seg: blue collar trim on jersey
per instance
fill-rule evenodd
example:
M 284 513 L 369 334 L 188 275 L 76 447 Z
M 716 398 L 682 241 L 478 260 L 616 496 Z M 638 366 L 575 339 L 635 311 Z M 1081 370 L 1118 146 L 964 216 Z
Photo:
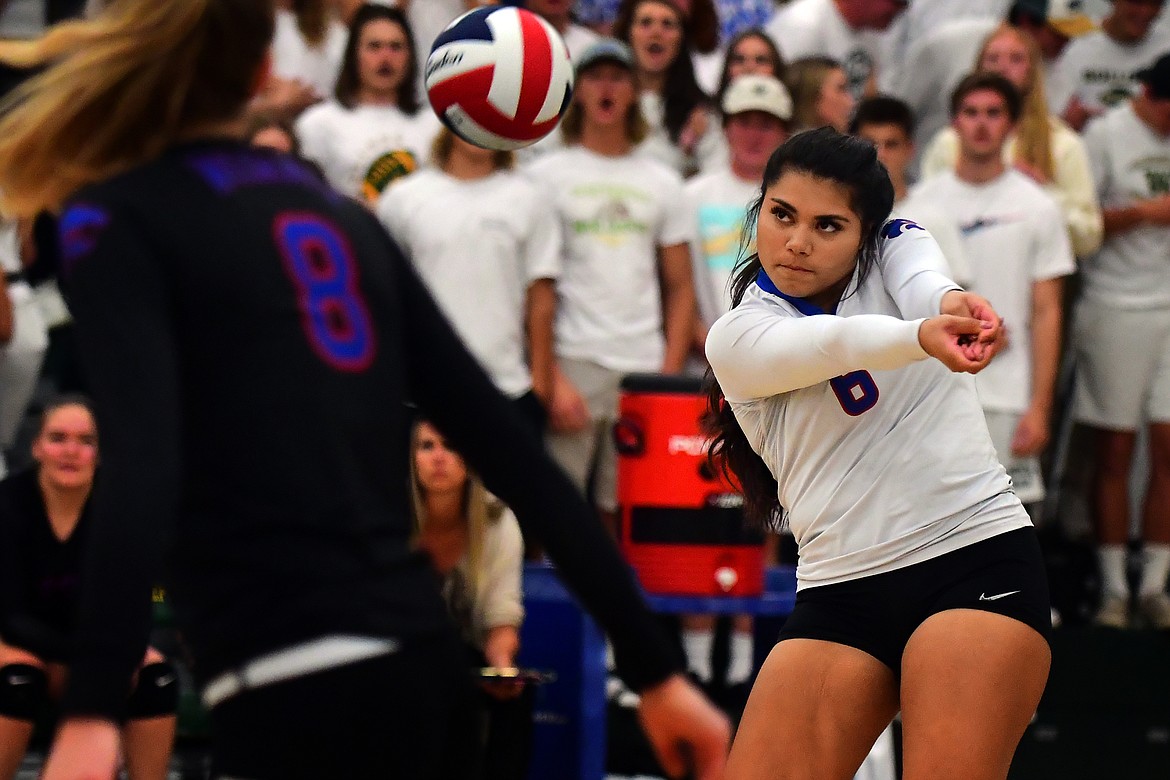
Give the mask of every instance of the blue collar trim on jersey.
M 787 295 L 779 290 L 768 276 L 762 267 L 756 277 L 756 284 L 764 291 L 788 301 L 804 315 L 809 316 L 836 313 L 836 306 L 830 311 L 826 311 L 806 299 Z

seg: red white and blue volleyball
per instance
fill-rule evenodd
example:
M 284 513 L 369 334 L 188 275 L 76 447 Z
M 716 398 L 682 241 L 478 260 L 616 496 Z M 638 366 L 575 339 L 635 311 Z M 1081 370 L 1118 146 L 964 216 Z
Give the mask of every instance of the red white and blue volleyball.
M 513 150 L 534 143 L 553 131 L 570 102 L 574 71 L 564 41 L 550 24 L 532 12 L 509 6 L 494 6 L 475 9 L 455 19 L 435 40 L 425 68 L 425 84 L 430 104 L 443 123 L 461 138 L 475 145 L 492 150 Z

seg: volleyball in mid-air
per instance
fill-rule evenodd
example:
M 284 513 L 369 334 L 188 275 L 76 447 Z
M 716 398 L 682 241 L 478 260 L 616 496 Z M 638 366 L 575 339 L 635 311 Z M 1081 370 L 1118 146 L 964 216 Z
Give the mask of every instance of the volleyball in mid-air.
M 475 9 L 455 19 L 435 40 L 425 68 L 425 86 L 432 108 L 445 125 L 463 139 L 482 148 L 507 151 L 533 144 L 552 131 L 568 106 L 573 85 L 573 68 L 565 43 L 553 27 L 538 15 L 515 6 L 494 6 Z

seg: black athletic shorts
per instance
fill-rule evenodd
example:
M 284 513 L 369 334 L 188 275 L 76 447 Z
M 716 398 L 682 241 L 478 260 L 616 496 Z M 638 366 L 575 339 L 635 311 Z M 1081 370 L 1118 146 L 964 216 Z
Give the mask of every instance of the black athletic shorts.
M 825 640 L 857 648 L 877 658 L 900 677 L 902 655 L 912 633 L 931 615 L 950 609 L 975 609 L 1001 614 L 1023 622 L 1049 640 L 1051 629 L 1051 610 L 1046 572 L 1034 527 L 1028 527 L 1008 532 L 926 561 L 888 572 L 839 583 L 802 589 L 797 595 L 794 610 L 781 630 L 779 640 L 802 638 Z
M 244 691 L 216 706 L 211 713 L 214 734 L 212 777 L 222 780 L 465 780 L 469 775 L 462 764 L 472 753 L 470 740 L 476 737 L 467 718 L 475 692 L 460 644 L 452 633 L 404 641 L 399 651 L 289 680 Z

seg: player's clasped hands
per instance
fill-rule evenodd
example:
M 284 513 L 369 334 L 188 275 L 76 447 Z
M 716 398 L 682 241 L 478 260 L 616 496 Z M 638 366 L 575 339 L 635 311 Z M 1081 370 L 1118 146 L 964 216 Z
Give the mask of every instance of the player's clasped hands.
M 942 313 L 923 322 L 919 332 L 919 341 L 925 351 L 952 370 L 958 372 L 977 373 L 987 366 L 995 355 L 1006 345 L 1004 323 L 987 300 L 975 294 L 963 291 L 952 291 L 944 295 L 940 308 Z
M 976 319 L 951 315 L 940 315 L 922 322 L 919 332 L 919 341 L 925 351 L 931 356 L 937 359 L 953 371 L 959 372 L 976 373 L 986 367 L 995 351 L 994 342 L 985 340 L 985 332 L 996 326 Z
M 983 370 L 1006 344 L 1006 332 L 1004 322 L 983 296 L 960 290 L 953 290 L 944 295 L 940 307 L 941 315 L 926 320 L 918 330 L 918 341 L 925 352 L 951 370 L 975 374 Z

